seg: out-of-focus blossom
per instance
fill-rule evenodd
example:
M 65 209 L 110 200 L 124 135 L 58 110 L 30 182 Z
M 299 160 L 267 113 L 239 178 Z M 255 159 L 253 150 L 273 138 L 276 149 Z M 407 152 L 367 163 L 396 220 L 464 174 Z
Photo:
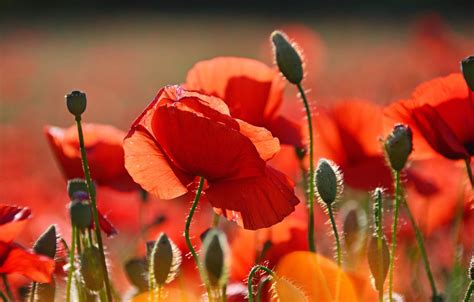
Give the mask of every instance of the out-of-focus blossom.
M 269 129 L 273 135 L 279 138 L 282 144 L 287 144 L 302 147 L 302 139 L 299 125 L 278 114 L 283 100 L 285 81 L 279 74 L 277 69 L 269 67 L 263 63 L 252 59 L 233 57 L 218 57 L 210 60 L 198 62 L 188 73 L 184 86 L 188 89 L 219 97 L 228 105 L 231 116 L 245 121 L 251 124 Z
M 111 126 L 96 124 L 83 124 L 84 142 L 91 173 L 91 178 L 99 185 L 108 186 L 120 191 L 126 191 L 138 189 L 138 186 L 133 181 L 124 167 L 124 152 L 122 146 L 122 141 L 125 136 L 125 133 Z M 75 125 L 67 129 L 56 127 L 46 126 L 45 133 L 47 138 L 66 179 L 80 178 L 84 177 L 82 166 L 77 129 Z
M 294 210 L 294 206 L 299 202 L 294 194 L 293 185 L 289 179 L 280 172 L 268 166 L 265 161 L 273 157 L 279 150 L 278 140 L 274 138 L 268 130 L 254 126 L 230 116 L 228 108 L 224 102 L 218 98 L 184 90 L 177 86 L 169 86 L 162 89 L 155 98 L 133 124 L 124 142 L 125 156 L 125 165 L 136 182 L 148 191 L 164 199 L 172 199 L 186 194 L 195 182 L 196 177 L 203 176 L 206 180 L 205 195 L 212 205 L 228 218 L 237 221 L 247 229 L 256 229 L 270 226 L 280 221 Z

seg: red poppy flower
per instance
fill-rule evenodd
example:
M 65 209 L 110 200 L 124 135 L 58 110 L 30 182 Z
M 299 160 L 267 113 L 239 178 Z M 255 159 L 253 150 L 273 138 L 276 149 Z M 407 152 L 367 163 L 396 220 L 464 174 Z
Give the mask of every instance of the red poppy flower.
M 386 108 L 385 113 L 388 117 L 387 126 L 393 127 L 394 123 L 400 122 L 410 125 L 414 134 L 414 155 L 421 157 L 432 154 L 435 152 L 449 159 L 463 159 L 469 161 L 474 154 L 474 94 L 469 89 L 462 75 L 458 73 L 445 77 L 433 79 L 418 86 L 413 93 L 410 99 L 397 102 Z
M 164 199 L 171 199 L 184 195 L 189 191 L 197 177 L 203 176 L 207 182 L 204 192 L 211 205 L 228 218 L 235 220 L 248 229 L 256 229 L 272 225 L 280 221 L 294 210 L 294 206 L 299 202 L 294 194 L 293 185 L 289 179 L 280 172 L 266 165 L 266 161 L 279 151 L 278 141 L 266 129 L 254 126 L 230 116 L 228 106 L 218 98 L 184 90 L 177 86 L 170 86 L 161 89 L 157 96 L 133 124 L 124 142 L 125 156 L 125 165 L 130 174 L 144 189 Z
M 137 189 L 138 187 L 133 181 L 124 167 L 124 152 L 122 146 L 122 141 L 125 136 L 125 133 L 111 126 L 96 124 L 83 124 L 83 128 L 86 152 L 91 172 L 91 176 L 98 185 L 108 186 L 120 191 L 128 191 Z M 67 129 L 56 127 L 46 126 L 45 133 L 47 138 L 66 179 L 79 178 L 84 177 L 79 146 L 78 135 L 76 125 Z
M 25 221 L 31 217 L 30 209 L 5 205 L 0 205 L 0 274 L 5 274 L 18 273 L 23 275 L 34 281 L 46 283 L 50 282 L 55 265 L 54 260 L 45 256 L 37 255 L 12 241 L 18 234 L 24 226 Z
M 189 71 L 184 85 L 186 89 L 199 91 L 205 94 L 216 96 L 224 100 L 229 108 L 231 116 L 245 121 L 251 124 L 269 129 L 273 135 L 279 138 L 282 144 L 287 144 L 302 147 L 302 138 L 299 125 L 277 114 L 282 103 L 285 83 L 284 79 L 280 76 L 278 70 L 252 59 L 233 57 L 219 57 L 206 61 L 202 61 L 198 63 Z
M 339 165 L 344 175 L 345 183 L 351 187 L 363 190 L 370 190 L 380 186 L 388 188 L 392 186 L 392 175 L 386 164 L 380 143 L 380 139 L 383 133 L 382 109 L 376 104 L 361 100 L 350 100 L 338 104 L 328 110 L 317 110 L 318 117 L 314 123 L 315 131 L 315 156 L 329 158 Z

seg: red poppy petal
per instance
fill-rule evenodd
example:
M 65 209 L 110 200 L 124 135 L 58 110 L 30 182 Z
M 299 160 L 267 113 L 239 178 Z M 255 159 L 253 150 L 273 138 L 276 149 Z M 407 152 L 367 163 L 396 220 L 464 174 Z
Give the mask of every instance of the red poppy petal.
M 258 229 L 268 227 L 277 223 L 294 211 L 295 205 L 299 203 L 298 199 L 294 194 L 293 185 L 289 179 L 282 173 L 268 166 L 266 167 L 266 175 L 257 177 L 211 183 L 206 191 L 206 196 L 214 208 L 222 209 L 225 216 L 230 216 L 227 214 L 235 214 L 235 217 L 227 217 L 234 220 L 234 218 L 247 229 Z M 242 220 L 238 221 L 239 214 Z
M 225 178 L 238 178 L 255 176 L 263 173 L 265 165 L 251 141 L 239 132 L 223 124 L 189 111 L 183 111 L 173 104 L 158 108 L 155 112 L 152 123 L 154 136 L 169 159 L 175 164 L 190 175 L 202 175 L 209 181 Z
M 186 179 L 182 173 L 178 177 L 177 168 L 174 168 L 153 139 L 149 132 L 144 129 L 136 129 L 130 131 L 124 142 L 125 158 L 125 166 L 135 181 L 143 187 L 147 191 L 163 199 L 171 199 L 183 195 L 188 191 L 186 187 L 191 181 Z
M 99 210 L 99 224 L 102 231 L 106 233 L 108 237 L 118 234 L 118 232 L 111 222 L 110 222 L 106 216 L 104 216 Z
M 257 127 L 245 122 L 241 120 L 237 120 L 239 126 L 239 130 L 242 134 L 250 139 L 254 145 L 258 152 L 261 158 L 266 161 L 272 158 L 280 151 L 280 147 L 279 140 L 273 137 L 271 132 L 266 129 L 262 127 Z
M 29 208 L 24 207 L 20 207 L 5 205 L 0 205 L 0 241 L 8 243 L 14 240 L 21 231 L 25 225 L 27 221 L 31 216 L 31 212 Z
M 50 258 L 32 253 L 26 250 L 18 245 L 14 244 L 7 245 L 6 243 L 0 242 L 0 250 L 5 250 L 6 246 L 8 246 L 8 253 L 2 264 L 0 266 L 0 274 L 5 274 L 18 273 L 34 281 L 44 283 L 49 283 L 51 280 L 51 276 L 54 270 L 55 264 L 54 260 Z
M 280 115 L 270 121 L 266 123 L 265 127 L 269 129 L 273 135 L 280 139 L 281 144 L 286 144 L 294 146 L 300 148 L 304 147 L 302 134 L 301 131 L 301 126 L 295 122 L 291 121 Z

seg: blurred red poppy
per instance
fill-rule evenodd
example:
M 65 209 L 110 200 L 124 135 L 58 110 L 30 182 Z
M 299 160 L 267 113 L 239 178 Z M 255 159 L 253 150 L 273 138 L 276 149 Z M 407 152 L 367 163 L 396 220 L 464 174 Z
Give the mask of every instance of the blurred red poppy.
M 277 69 L 271 68 L 261 62 L 247 58 L 231 57 L 219 57 L 198 63 L 188 72 L 184 88 L 219 97 L 228 105 L 232 117 L 241 119 L 251 124 L 269 129 L 274 136 L 278 137 L 282 144 L 286 144 L 303 147 L 302 138 L 299 124 L 293 122 L 278 114 L 279 109 L 282 103 L 285 84 Z
M 111 126 L 98 124 L 83 124 L 83 128 L 86 152 L 91 172 L 92 179 L 99 185 L 108 186 L 120 191 L 131 191 L 139 188 L 129 175 L 124 166 L 124 154 L 122 143 L 125 133 Z M 56 127 L 46 126 L 45 133 L 47 138 L 66 179 L 79 178 L 84 177 L 79 146 L 78 135 L 76 125 L 67 129 Z
M 38 255 L 13 242 L 15 238 L 22 229 L 27 219 L 31 218 L 31 211 L 27 208 L 18 207 L 6 205 L 0 205 L 0 274 L 6 274 L 19 273 L 34 281 L 45 283 L 50 282 L 55 265 L 54 260 L 44 256 Z
M 418 86 L 413 93 L 410 99 L 397 102 L 386 108 L 385 113 L 387 117 L 387 126 L 392 127 L 394 123 L 401 122 L 410 125 L 414 134 L 414 156 L 423 157 L 432 157 L 433 151 L 449 159 L 462 159 L 469 162 L 474 153 L 474 94 L 468 87 L 462 75 L 458 73 L 428 81 Z
M 230 117 L 229 109 L 223 101 L 218 98 L 184 90 L 178 86 L 169 86 L 162 89 L 141 115 L 135 120 L 124 142 L 125 156 L 125 166 L 135 180 L 146 190 L 164 199 L 172 199 L 183 195 L 190 191 L 196 178 L 202 175 L 206 180 L 205 195 L 215 209 L 228 218 L 236 221 L 248 229 L 256 229 L 270 226 L 280 221 L 294 210 L 295 205 L 299 202 L 294 193 L 292 182 L 282 173 L 268 166 L 265 161 L 273 157 L 279 150 L 278 140 L 267 130 Z

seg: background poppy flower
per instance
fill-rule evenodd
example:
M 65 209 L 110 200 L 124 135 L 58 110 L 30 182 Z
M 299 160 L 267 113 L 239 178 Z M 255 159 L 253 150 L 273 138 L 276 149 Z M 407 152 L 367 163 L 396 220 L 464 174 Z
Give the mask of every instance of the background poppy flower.
M 279 138 L 282 144 L 288 144 L 303 148 L 300 126 L 277 113 L 282 103 L 285 84 L 277 69 L 269 67 L 263 63 L 252 59 L 233 57 L 218 57 L 213 59 L 199 62 L 189 70 L 184 87 L 190 90 L 194 90 L 221 98 L 228 106 L 232 117 L 241 119 L 251 124 L 269 129 L 273 135 Z
M 474 98 L 461 73 L 456 73 L 448 76 L 434 79 L 419 85 L 414 91 L 410 99 L 396 102 L 385 109 L 387 127 L 392 127 L 396 122 L 406 123 L 412 128 L 414 136 L 414 156 L 423 157 L 432 157 L 433 151 L 449 159 L 463 159 L 469 161 L 474 154 Z
M 92 178 L 98 185 L 108 186 L 120 191 L 128 191 L 138 189 L 138 187 L 133 181 L 124 167 L 124 154 L 122 143 L 125 133 L 109 125 L 93 124 L 83 123 L 83 130 L 86 150 Z M 47 126 L 45 129 L 45 134 L 66 179 L 80 178 L 84 177 L 79 146 L 78 135 L 76 126 L 72 126 L 67 129 L 57 127 Z
M 280 172 L 266 165 L 265 160 L 272 158 L 279 149 L 278 140 L 272 137 L 271 133 L 263 128 L 256 127 L 240 120 L 230 117 L 229 110 L 225 103 L 220 99 L 184 90 L 177 86 L 169 86 L 160 90 L 157 96 L 133 124 L 124 142 L 125 156 L 125 165 L 135 181 L 148 191 L 164 199 L 172 199 L 186 194 L 197 177 L 201 176 L 206 178 L 205 196 L 218 211 L 229 219 L 234 220 L 249 229 L 256 229 L 272 225 L 280 221 L 294 210 L 294 206 L 299 202 L 294 194 L 293 185 L 289 179 Z

